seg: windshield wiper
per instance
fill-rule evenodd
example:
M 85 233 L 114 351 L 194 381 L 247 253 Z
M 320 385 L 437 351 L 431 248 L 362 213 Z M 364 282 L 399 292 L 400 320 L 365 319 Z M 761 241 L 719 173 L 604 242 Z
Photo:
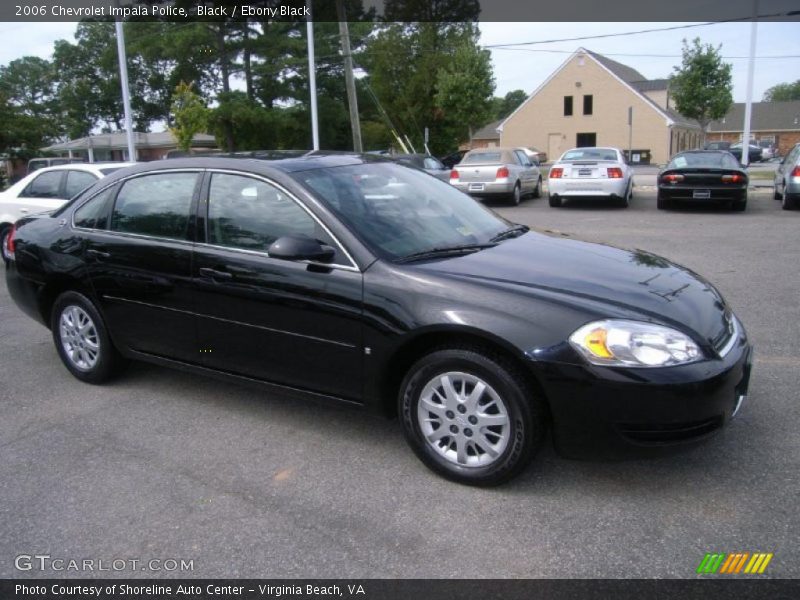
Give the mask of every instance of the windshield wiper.
M 499 242 L 508 239 L 512 238 L 517 237 L 529 231 L 531 229 L 527 226 L 523 225 L 515 225 L 510 228 L 499 233 L 494 236 L 489 240 L 492 242 Z
M 428 259 L 462 255 L 471 253 L 496 246 L 496 243 L 485 243 L 483 244 L 472 244 L 433 248 L 422 251 L 412 253 L 408 255 L 399 258 L 394 261 L 397 263 L 405 263 Z

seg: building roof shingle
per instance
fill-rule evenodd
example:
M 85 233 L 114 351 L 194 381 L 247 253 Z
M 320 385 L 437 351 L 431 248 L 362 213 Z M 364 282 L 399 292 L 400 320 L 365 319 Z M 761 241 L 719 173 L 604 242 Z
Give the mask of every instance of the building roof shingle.
M 770 102 L 756 102 L 752 103 L 751 126 L 751 131 L 790 130 L 800 131 L 800 100 L 794 101 Z M 709 131 L 716 132 L 742 132 L 744 128 L 744 121 L 745 103 L 734 103 L 723 119 L 712 122 L 709 127 Z
M 500 135 L 496 130 L 505 119 L 501 119 L 490 123 L 477 130 L 472 137 L 473 140 L 487 140 L 500 139 Z

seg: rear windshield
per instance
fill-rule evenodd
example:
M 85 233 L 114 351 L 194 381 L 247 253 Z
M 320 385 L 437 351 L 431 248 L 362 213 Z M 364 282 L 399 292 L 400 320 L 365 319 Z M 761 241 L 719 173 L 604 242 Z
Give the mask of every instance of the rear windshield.
M 617 153 L 613 150 L 609 149 L 595 148 L 589 149 L 577 149 L 566 152 L 560 160 L 565 161 L 596 160 L 617 161 L 618 159 Z
M 676 155 L 667 166 L 668 169 L 693 168 L 710 168 L 733 169 L 739 168 L 739 164 L 733 156 L 726 152 L 710 152 L 704 153 L 696 152 Z
M 463 158 L 462 164 L 489 163 L 494 162 L 496 163 L 501 161 L 501 152 L 477 152 L 475 153 L 470 153 Z

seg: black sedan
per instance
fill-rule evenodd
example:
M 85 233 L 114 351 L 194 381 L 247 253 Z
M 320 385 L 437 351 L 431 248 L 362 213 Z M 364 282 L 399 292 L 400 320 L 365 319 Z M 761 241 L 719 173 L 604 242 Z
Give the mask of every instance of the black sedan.
M 531 460 L 550 426 L 557 449 L 567 456 L 621 456 L 690 444 L 708 437 L 735 415 L 747 393 L 752 352 L 743 327 L 714 286 L 694 273 L 654 255 L 537 233 L 503 219 L 449 185 L 418 171 L 372 156 L 323 154 L 272 161 L 243 158 L 194 158 L 148 163 L 122 170 L 88 189 L 55 213 L 19 220 L 12 236 L 6 283 L 19 308 L 51 329 L 57 352 L 69 372 L 89 384 L 107 381 L 127 359 L 142 360 L 290 394 L 340 402 L 399 417 L 409 445 L 427 466 L 452 480 L 475 485 L 494 485 L 512 478 Z
M 677 153 L 658 175 L 657 209 L 669 209 L 679 202 L 689 203 L 701 201 L 722 204 L 736 211 L 745 211 L 747 204 L 747 194 L 749 179 L 747 173 L 728 151 L 710 151 L 695 150 Z

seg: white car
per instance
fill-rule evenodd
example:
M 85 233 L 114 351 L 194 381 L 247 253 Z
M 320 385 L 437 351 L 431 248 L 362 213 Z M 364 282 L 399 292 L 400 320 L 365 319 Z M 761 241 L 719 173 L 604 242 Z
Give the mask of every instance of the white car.
M 4 260 L 9 261 L 8 237 L 14 223 L 19 219 L 30 214 L 52 211 L 60 207 L 75 195 L 98 180 L 121 168 L 135 164 L 130 162 L 107 163 L 74 163 L 39 169 L 30 174 L 0 194 L 0 246 Z
M 607 147 L 585 147 L 568 150 L 550 168 L 548 179 L 549 203 L 551 207 L 560 207 L 564 199 L 575 198 L 606 198 L 614 200 L 621 206 L 627 207 L 633 193 L 633 173 L 620 149 Z

